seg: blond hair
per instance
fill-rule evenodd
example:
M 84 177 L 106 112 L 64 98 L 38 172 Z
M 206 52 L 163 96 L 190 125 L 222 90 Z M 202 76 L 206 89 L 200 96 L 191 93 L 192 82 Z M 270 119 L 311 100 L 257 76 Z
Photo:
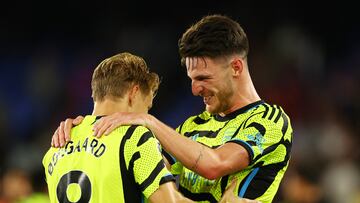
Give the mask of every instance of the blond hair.
M 112 98 L 119 98 L 123 97 L 126 92 L 134 85 L 139 85 L 141 91 L 144 95 L 148 95 L 151 91 L 156 92 L 158 88 L 160 82 L 159 77 L 156 73 L 150 72 L 148 68 L 144 59 L 140 57 L 127 52 L 125 52 L 113 56 L 106 59 L 101 62 L 94 71 L 91 84 L 92 88 L 92 94 L 93 100 L 101 102 L 108 96 Z

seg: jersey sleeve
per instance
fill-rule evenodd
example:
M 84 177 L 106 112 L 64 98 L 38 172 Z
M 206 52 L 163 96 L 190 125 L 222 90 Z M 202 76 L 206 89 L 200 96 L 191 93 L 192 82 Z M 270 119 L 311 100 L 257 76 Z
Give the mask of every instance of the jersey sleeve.
M 272 121 L 261 117 L 261 115 L 257 115 L 250 118 L 238 131 L 228 142 L 236 143 L 244 147 L 248 151 L 249 155 L 250 165 L 254 165 L 261 161 L 263 165 L 266 165 L 280 162 L 284 160 L 287 153 L 286 148 L 282 145 L 280 145 L 283 138 L 283 134 L 281 128 L 281 124 L 275 123 Z
M 136 145 L 137 149 L 137 153 L 139 157 L 135 162 L 134 160 L 133 172 L 135 180 L 139 185 L 140 189 L 146 198 L 148 198 L 159 188 L 161 184 L 171 181 L 174 181 L 175 179 L 172 175 L 167 169 L 164 161 L 162 157 L 160 145 L 157 139 L 153 136 L 152 132 L 143 127 L 139 129 L 141 130 L 140 137 Z

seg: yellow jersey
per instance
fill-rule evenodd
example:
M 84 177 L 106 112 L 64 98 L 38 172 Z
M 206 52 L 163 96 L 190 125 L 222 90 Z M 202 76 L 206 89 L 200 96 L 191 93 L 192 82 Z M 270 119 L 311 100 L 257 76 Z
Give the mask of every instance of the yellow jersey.
M 147 201 L 150 195 L 154 193 L 159 187 L 162 184 L 169 181 L 174 181 L 174 178 L 166 168 L 161 153 L 159 142 L 147 128 L 135 125 L 118 127 L 108 136 L 104 136 L 99 139 L 93 136 L 93 125 L 99 117 L 93 116 L 86 116 L 82 123 L 71 130 L 71 140 L 62 148 L 50 148 L 45 155 L 43 160 L 50 199 L 52 203 L 59 202 L 89 202 L 93 203 L 120 202 L 126 202 L 130 203 Z

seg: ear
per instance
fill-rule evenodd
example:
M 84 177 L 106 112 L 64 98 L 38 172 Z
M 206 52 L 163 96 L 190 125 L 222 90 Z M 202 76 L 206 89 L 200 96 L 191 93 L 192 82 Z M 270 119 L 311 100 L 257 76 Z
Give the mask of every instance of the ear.
M 128 102 L 129 106 L 132 106 L 134 103 L 135 99 L 137 96 L 140 90 L 139 85 L 135 85 L 133 86 L 132 86 L 128 92 Z
M 234 58 L 232 62 L 231 61 L 232 75 L 235 77 L 239 76 L 242 72 L 244 67 L 244 61 L 240 58 Z

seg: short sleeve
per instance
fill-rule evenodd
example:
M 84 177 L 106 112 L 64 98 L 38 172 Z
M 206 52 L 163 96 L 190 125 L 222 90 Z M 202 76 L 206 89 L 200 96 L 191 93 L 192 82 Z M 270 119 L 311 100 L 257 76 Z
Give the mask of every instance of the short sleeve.
M 146 198 L 148 198 L 159 188 L 161 184 L 171 181 L 175 180 L 171 173 L 167 169 L 163 160 L 159 143 L 157 139 L 153 135 L 150 131 L 145 131 L 141 136 L 137 144 L 138 155 L 139 157 L 134 163 L 133 171 L 134 175 L 135 181 Z
M 277 147 L 279 143 L 283 136 L 280 127 L 275 123 L 269 120 L 261 118 L 261 116 L 254 116 L 235 134 L 229 142 L 237 143 L 245 148 L 249 152 L 250 165 L 256 164 L 260 160 L 264 161 L 263 157 L 266 158 L 266 164 L 269 164 L 279 162 L 285 158 L 286 151 L 280 156 L 279 160 L 275 160 L 271 155 L 271 154 Z

